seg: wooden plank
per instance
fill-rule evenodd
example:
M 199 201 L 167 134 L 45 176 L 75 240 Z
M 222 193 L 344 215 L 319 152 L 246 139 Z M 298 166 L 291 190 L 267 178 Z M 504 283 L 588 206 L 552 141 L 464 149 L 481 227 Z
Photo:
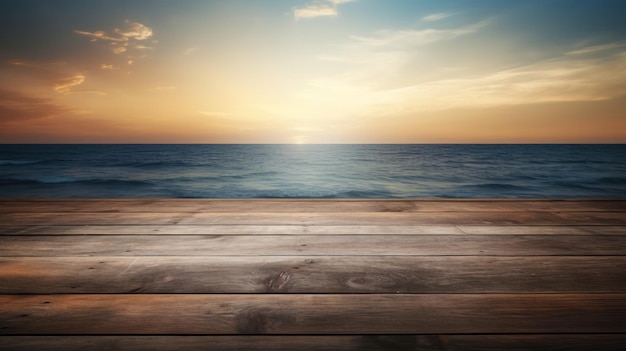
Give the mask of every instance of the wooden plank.
M 626 334 L 562 334 L 550 335 L 540 334 L 538 335 L 351 335 L 329 336 L 278 336 L 272 335 L 248 336 L 5 336 L 0 338 L 0 350 L 13 351 L 81 351 L 85 350 L 106 351 L 112 350 L 127 351 L 204 351 L 208 349 L 219 351 L 263 350 L 284 351 L 302 350 L 313 351 L 489 351 L 560 351 L 564 350 L 575 351 L 623 351 L 626 344 Z
M 312 212 L 308 213 L 173 213 L 74 213 L 70 214 L 61 212 L 47 213 L 9 213 L 0 215 L 0 224 L 5 225 L 154 225 L 170 224 L 255 225 L 626 225 L 626 212 L 547 212 L 543 211 L 507 212 L 503 211 L 495 212 L 482 211 L 478 212 L 386 212 L 382 213 L 368 212 L 340 213 L 333 212 L 323 213 Z
M 42 225 L 40 226 L 0 226 L 0 235 L 131 235 L 142 235 L 146 234 L 153 235 L 243 235 L 343 235 L 358 234 L 362 235 L 377 234 L 412 235 L 421 234 L 465 234 L 463 230 L 454 226 L 322 226 L 288 225 L 277 226 L 269 225 L 262 226 L 254 225 L 142 225 L 136 226 L 128 225 L 50 226 Z M 551 232 L 560 232 L 564 234 L 589 234 L 588 230 L 581 228 L 564 231 L 558 228 L 565 229 L 571 227 L 557 226 Z M 624 227 L 624 234 L 626 234 L 626 227 Z
M 626 211 L 626 200 L 592 200 L 578 201 L 552 200 L 487 200 L 477 199 L 472 201 L 460 200 L 417 200 L 391 199 L 362 199 L 352 200 L 336 199 L 331 201 L 320 199 L 228 199 L 224 200 L 208 199 L 103 199 L 99 201 L 85 201 L 81 199 L 59 199 L 54 201 L 30 201 L 24 200 L 0 201 L 0 212 L 26 213 L 41 212 L 67 212 L 71 213 L 92 212 L 172 212 L 172 207 L 181 212 L 277 212 L 281 213 L 290 212 L 428 212 L 451 211 L 611 211 Z
M 399 226 L 349 226 L 285 225 L 279 226 L 267 225 L 263 226 L 253 225 L 90 225 L 56 226 L 41 225 L 25 226 L 0 226 L 0 235 L 167 235 L 349 235 L 353 234 L 364 235 L 431 235 L 440 234 L 444 235 L 457 234 L 504 235 L 587 235 L 591 234 L 614 235 L 626 235 L 626 226 L 605 226 L 601 225 L 583 226 L 567 226 L 563 225 L 551 226 L 462 226 L 438 225 Z
M 287 295 L 281 294 L 247 295 L 195 295 L 191 294 L 167 295 L 118 295 L 92 294 L 88 295 L 0 295 L 0 334 L 9 335 L 32 334 L 121 334 L 314 334 L 393 334 L 558 333 L 626 333 L 626 294 L 497 294 L 335 295 Z
M 456 256 L 502 256 L 607 255 L 611 256 L 626 255 L 626 236 L 603 235 L 575 236 L 534 235 L 528 236 L 433 235 L 344 235 L 326 236 L 304 235 L 299 236 L 281 235 L 246 236 L 195 235 L 151 236 L 136 235 L 134 236 L 95 235 L 91 236 L 3 236 L 0 241 L 0 256 L 48 257 L 55 256 L 221 256 L 225 255 L 240 256 L 313 256 L 377 255 L 388 256 L 408 255 L 425 256 L 451 255 Z
M 579 234 L 586 235 L 590 234 L 613 235 L 626 235 L 626 226 L 594 225 L 578 225 L 556 226 L 475 226 L 461 225 L 456 227 L 467 234 L 492 235 L 547 235 L 551 234 L 558 235 L 564 234 L 569 235 L 575 235 Z
M 124 293 L 519 293 L 609 293 L 626 292 L 626 256 L 598 257 L 397 257 L 356 256 L 352 257 L 117 257 L 0 258 L 0 294 Z

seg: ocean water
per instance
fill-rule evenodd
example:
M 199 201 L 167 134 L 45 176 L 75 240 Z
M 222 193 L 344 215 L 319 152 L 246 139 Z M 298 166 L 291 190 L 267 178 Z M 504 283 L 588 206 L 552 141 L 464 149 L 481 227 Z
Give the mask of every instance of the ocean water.
M 66 198 L 159 197 L 192 198 L 626 198 L 626 145 L 186 145 L 0 145 L 0 198 L 41 197 Z

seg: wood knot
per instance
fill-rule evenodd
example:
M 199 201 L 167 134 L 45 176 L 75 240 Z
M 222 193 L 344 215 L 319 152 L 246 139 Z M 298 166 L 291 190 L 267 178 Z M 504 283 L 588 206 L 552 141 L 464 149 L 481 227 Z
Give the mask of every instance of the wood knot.
M 268 279 L 267 284 L 267 288 L 268 292 L 272 292 L 281 291 L 287 284 L 291 278 L 291 274 L 287 272 L 283 271 L 282 271 L 277 275 Z

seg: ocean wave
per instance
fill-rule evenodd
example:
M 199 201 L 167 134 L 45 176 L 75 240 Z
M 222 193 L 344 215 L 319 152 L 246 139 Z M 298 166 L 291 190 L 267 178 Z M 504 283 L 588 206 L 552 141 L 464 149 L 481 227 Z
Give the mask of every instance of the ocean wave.
M 498 191 L 507 190 L 509 191 L 514 190 L 526 190 L 529 188 L 528 187 L 516 185 L 508 183 L 482 183 L 478 184 L 472 184 L 465 187 L 486 190 L 494 190 Z
M 619 185 L 626 186 L 626 178 L 622 177 L 601 177 L 596 180 L 596 184 L 600 184 Z
M 356 145 L 289 147 L 270 145 L 168 145 L 0 146 L 0 197 L 17 194 L 40 196 L 147 197 L 291 198 L 472 197 L 625 197 L 626 181 L 626 145 L 610 146 L 539 146 L 517 145 L 512 146 L 432 145 Z
M 592 186 L 586 185 L 579 182 L 569 181 L 556 181 L 548 183 L 554 186 L 568 189 L 577 190 L 595 190 L 597 189 Z
M 72 183 L 80 181 L 75 178 L 70 177 L 56 176 L 42 176 L 38 177 L 19 177 L 0 179 L 0 183 L 20 184 L 49 184 Z
M 171 167 L 192 167 L 197 165 L 182 161 L 160 161 L 138 162 L 134 162 L 125 162 L 111 163 L 102 166 L 109 167 L 121 167 L 144 168 L 150 168 Z
M 40 184 L 45 185 L 62 184 L 66 184 L 70 183 L 74 184 L 78 183 L 94 185 L 131 185 L 135 186 L 140 185 L 151 185 L 152 183 L 148 181 L 134 180 L 108 179 L 80 179 L 71 177 L 55 176 L 40 176 L 38 177 L 24 177 L 4 178 L 0 179 L 0 183 L 5 185 L 9 184 L 13 185 L 26 184 L 24 185 Z
M 42 161 L 34 160 L 0 160 L 0 166 L 17 166 L 22 165 L 35 164 L 40 162 Z

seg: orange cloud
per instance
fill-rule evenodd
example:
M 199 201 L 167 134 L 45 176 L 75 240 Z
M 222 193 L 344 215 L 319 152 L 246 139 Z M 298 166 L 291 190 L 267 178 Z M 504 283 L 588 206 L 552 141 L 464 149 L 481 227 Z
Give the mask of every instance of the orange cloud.
M 64 78 L 55 84 L 53 88 L 57 92 L 62 93 L 66 93 L 71 92 L 71 89 L 77 86 L 82 84 L 86 79 L 85 75 L 81 74 L 77 74 L 72 76 Z
M 91 37 L 93 42 L 99 39 L 103 40 L 120 42 L 121 41 L 126 41 L 129 39 L 125 37 L 113 37 L 106 34 L 106 32 L 102 31 L 98 31 L 92 32 L 75 30 L 74 33 L 90 37 Z
M 100 40 L 107 41 L 112 47 L 112 52 L 117 55 L 125 53 L 130 53 L 134 50 L 140 50 L 144 51 L 155 49 L 153 47 L 138 43 L 152 37 L 153 33 L 152 28 L 137 22 L 133 22 L 126 20 L 124 28 L 115 28 L 115 34 L 109 34 L 104 31 L 97 31 L 93 32 L 78 30 L 74 30 L 75 33 L 85 36 L 90 37 L 93 42 Z M 133 63 L 133 56 L 127 56 L 126 58 L 129 65 Z
M 67 107 L 56 104 L 50 99 L 46 98 L 39 98 L 23 94 L 19 92 L 0 88 L 0 123 L 47 118 L 63 114 L 75 112 L 72 108 Z

